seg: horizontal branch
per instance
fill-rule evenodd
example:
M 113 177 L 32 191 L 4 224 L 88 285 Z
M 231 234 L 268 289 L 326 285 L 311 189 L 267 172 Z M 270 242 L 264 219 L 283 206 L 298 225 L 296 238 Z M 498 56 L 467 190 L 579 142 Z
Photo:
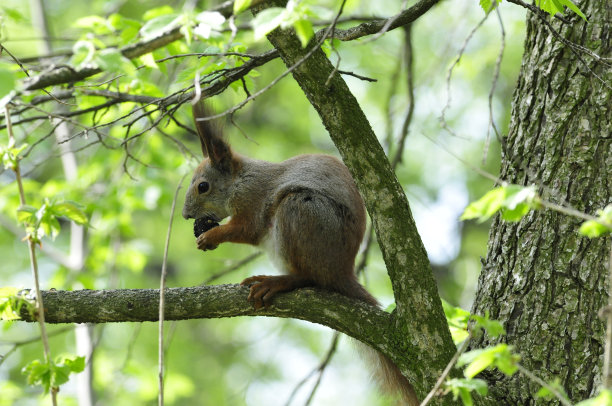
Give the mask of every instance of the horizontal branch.
M 380 19 L 369 21 L 345 30 L 335 29 L 332 36 L 343 41 L 354 40 L 369 35 L 392 30 L 412 22 L 427 12 L 433 6 L 440 0 L 422 0 L 413 6 L 396 15 L 386 19 Z M 37 76 L 24 80 L 22 91 L 29 91 L 41 89 L 50 86 L 68 83 L 73 83 L 102 72 L 100 68 L 94 65 L 76 69 L 67 65 L 54 66 Z M 133 59 L 163 47 L 183 37 L 180 27 L 176 27 L 154 38 L 132 44 L 120 49 L 121 53 L 128 59 Z M 228 12 L 230 1 L 217 8 L 222 14 Z M 318 32 L 318 36 L 323 35 L 328 29 L 323 28 Z
M 432 7 L 441 0 L 421 0 L 418 3 L 394 16 L 384 19 L 369 21 L 348 29 L 335 29 L 331 36 L 342 41 L 351 41 L 366 36 L 386 32 L 411 23 L 423 15 Z M 321 29 L 316 35 L 321 35 L 326 29 Z
M 168 288 L 165 294 L 166 307 L 165 320 L 179 320 L 244 316 L 261 316 L 294 318 L 324 325 L 353 337 L 379 349 L 388 347 L 388 340 L 385 336 L 385 332 L 390 326 L 390 314 L 372 306 L 336 293 L 310 288 L 301 289 L 276 296 L 273 305 L 266 309 L 254 310 L 252 304 L 246 300 L 249 290 L 246 286 L 235 285 L 214 285 L 183 288 Z M 159 289 L 120 289 L 112 290 L 42 291 L 46 323 L 98 323 L 158 321 Z M 24 321 L 35 322 L 24 305 L 19 312 Z

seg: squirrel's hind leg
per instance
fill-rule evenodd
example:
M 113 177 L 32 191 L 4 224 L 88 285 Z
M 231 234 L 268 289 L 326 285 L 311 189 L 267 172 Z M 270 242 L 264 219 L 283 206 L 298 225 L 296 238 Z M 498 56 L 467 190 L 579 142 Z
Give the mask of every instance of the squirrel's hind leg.
M 276 293 L 289 291 L 303 287 L 312 285 L 311 281 L 297 275 L 289 274 L 291 275 L 277 275 L 273 276 L 261 275 L 249 277 L 242 281 L 240 285 L 250 285 L 250 292 L 247 300 L 253 303 L 256 310 L 264 306 L 269 307 L 271 300 Z

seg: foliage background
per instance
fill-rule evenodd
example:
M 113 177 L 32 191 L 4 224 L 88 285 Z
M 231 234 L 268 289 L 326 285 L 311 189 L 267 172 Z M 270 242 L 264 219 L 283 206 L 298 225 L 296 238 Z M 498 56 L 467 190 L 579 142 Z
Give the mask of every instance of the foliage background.
M 501 36 L 497 18 L 492 14 L 470 41 L 451 80 L 452 104 L 445 117 L 458 137 L 442 129 L 439 118 L 447 101 L 447 75 L 466 37 L 485 15 L 476 2 L 453 0 L 440 4 L 413 26 L 415 111 L 398 176 L 406 192 L 437 277 L 443 299 L 469 309 L 486 244 L 488 224 L 460 223 L 457 219 L 467 203 L 493 186 L 445 151 L 449 150 L 474 166 L 481 166 L 489 113 L 487 103 Z M 129 159 L 124 167 L 125 150 L 102 147 L 91 132 L 74 137 L 72 148 L 78 151 L 79 176 L 75 182 L 65 182 L 57 144 L 52 136 L 34 144 L 52 129 L 50 123 L 17 126 L 17 140 L 34 146 L 22 162 L 29 204 L 39 205 L 44 197 L 68 198 L 85 205 L 93 223 L 87 234 L 87 254 L 84 270 L 77 271 L 61 266 L 43 254 L 40 259 L 43 289 L 158 288 L 165 235 L 174 191 L 181 175 L 191 173 L 198 161 L 177 147 L 176 143 L 156 130 L 149 131 L 129 145 L 131 153 L 141 162 Z M 241 319 L 184 321 L 170 324 L 167 355 L 167 404 L 284 405 L 295 385 L 319 364 L 333 336 L 328 329 L 295 320 L 247 318 Z M 240 129 L 228 122 L 225 128 L 236 151 L 254 157 L 278 162 L 300 153 L 320 152 L 337 154 L 316 114 L 294 81 L 287 78 L 235 114 L 235 121 Z M 341 56 L 340 69 L 377 79 L 375 83 L 345 77 L 382 142 L 394 149 L 407 106 L 405 71 L 402 61 L 403 33 L 400 28 L 372 41 L 365 39 L 336 45 Z M 157 397 L 157 324 L 142 323 L 95 326 L 94 387 L 99 404 L 149 404 Z M 93 26 L 77 27 L 74 22 L 88 15 L 108 16 L 114 12 L 139 22 L 158 7 L 171 7 L 175 12 L 189 11 L 194 4 L 188 1 L 70 1 L 45 1 L 56 50 L 70 50 L 78 38 L 113 43 L 120 39 Z M 184 221 L 177 210 L 170 249 L 168 286 L 199 285 L 212 275 L 256 251 L 253 247 L 227 244 L 205 254 L 196 251 L 191 222 Z M 368 382 L 368 373 L 347 339 L 341 339 L 339 350 L 326 373 L 313 403 L 366 405 L 387 404 Z M 0 278 L 2 286 L 31 287 L 26 245 L 10 230 L 16 229 L 17 188 L 11 171 L 0 172 Z M 509 103 L 519 68 L 524 34 L 523 11 L 504 3 L 501 9 L 507 38 L 504 59 L 493 101 L 495 121 L 502 132 L 506 131 L 510 112 Z M 159 69 L 147 68 L 117 82 L 124 91 L 155 96 L 167 95 L 188 84 L 197 69 L 212 69 L 220 60 L 205 57 L 197 67 L 195 57 L 159 63 Z M 28 3 L 10 0 L 2 2 L 2 43 L 19 59 L 41 54 L 40 34 L 32 23 Z M 0 404 L 30 405 L 47 402 L 38 388 L 28 387 L 19 369 L 29 361 L 43 352 L 37 343 L 20 346 L 0 367 Z M 387 307 L 393 300 L 380 252 L 374 246 L 362 282 Z M 398 1 L 363 2 L 350 1 L 344 15 L 389 16 L 399 11 Z M 15 342 L 38 334 L 38 325 L 4 324 L 0 352 L 5 354 Z M 174 53 L 197 52 L 223 45 L 229 34 L 211 40 L 174 44 L 154 56 L 158 58 Z M 252 94 L 285 70 L 281 61 L 276 60 L 260 68 L 247 80 Z M 213 282 L 234 283 L 249 275 L 274 272 L 263 255 L 248 265 Z M 173 123 L 164 121 L 159 128 L 199 153 L 198 141 Z M 52 353 L 74 352 L 74 333 L 66 332 L 51 337 Z M 220 111 L 237 103 L 246 97 L 240 84 L 216 98 Z M 255 41 L 249 31 L 236 37 L 252 53 L 272 48 L 265 40 Z M 499 148 L 494 138 L 483 169 L 495 174 L 498 168 Z M 115 146 L 125 135 L 124 121 L 101 130 Z M 57 240 L 43 244 L 67 253 L 69 228 L 65 223 Z M 127 112 L 130 106 L 120 105 L 108 109 L 103 119 L 107 123 Z M 62 404 L 74 404 L 75 384 L 71 381 L 60 394 Z M 82 96 L 72 102 L 83 108 L 100 103 L 102 98 Z M 293 404 L 303 404 L 314 381 L 303 386 Z M 135 133 L 147 127 L 147 120 L 138 120 L 131 129 Z M 312 2 L 313 6 L 335 9 L 334 1 Z M 183 123 L 190 123 L 190 112 L 185 108 L 178 115 Z M 77 120 L 89 126 L 94 117 L 91 113 Z M 87 84 L 103 82 L 104 74 L 88 79 Z M 210 8 L 210 4 L 198 3 L 195 10 Z M 0 61 L 8 65 L 12 61 L 4 54 Z M 36 70 L 35 61 L 25 65 Z M 68 63 L 67 56 L 55 63 Z M 50 333 L 63 327 L 51 326 Z

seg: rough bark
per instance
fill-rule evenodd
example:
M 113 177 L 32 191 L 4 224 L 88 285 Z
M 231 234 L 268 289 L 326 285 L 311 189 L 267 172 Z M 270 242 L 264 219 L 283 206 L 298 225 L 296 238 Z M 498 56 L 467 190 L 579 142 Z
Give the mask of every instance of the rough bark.
M 581 220 L 551 211 L 534 211 L 517 223 L 502 222 L 498 217 L 493 223 L 486 262 L 481 273 L 472 313 L 483 314 L 488 310 L 492 317 L 503 322 L 508 335 L 500 340 L 513 344 L 522 357 L 522 365 L 549 382 L 558 377 L 573 402 L 592 396 L 600 381 L 605 327 L 597 313 L 607 302 L 607 266 L 610 238 L 589 239 L 578 234 Z M 501 179 L 521 185 L 535 184 L 544 198 L 558 204 L 567 204 L 591 215 L 611 202 L 612 159 L 610 155 L 611 92 L 595 75 L 612 84 L 612 73 L 609 67 L 592 59 L 580 51 L 575 52 L 555 39 L 538 16 L 530 13 L 527 19 L 527 37 L 519 80 L 513 99 L 512 119 L 502 159 Z M 612 11 L 609 0 L 582 1 L 579 5 L 588 17 L 588 25 L 574 14 L 569 25 L 550 18 L 550 23 L 564 38 L 588 48 L 603 57 L 611 57 L 611 31 Z M 558 403 L 535 398 L 539 385 L 519 374 L 509 378 L 498 373 L 484 374 L 491 387 L 491 396 L 496 404 L 520 405 Z M 474 348 L 495 344 L 488 336 L 473 342 Z
M 394 360 L 413 385 L 419 398 L 424 398 L 456 350 L 450 335 L 429 261 L 417 230 L 405 195 L 368 121 L 348 87 L 320 48 L 292 72 L 294 78 L 318 113 L 347 166 L 351 172 L 366 203 L 391 280 L 396 301 L 391 336 L 402 350 Z M 280 53 L 282 59 L 288 67 L 296 65 L 310 51 L 308 47 L 304 49 L 293 31 L 283 31 L 279 29 L 268 35 L 268 39 Z
M 165 320 L 179 320 L 244 316 L 262 316 L 296 318 L 327 326 L 367 343 L 391 357 L 398 349 L 390 338 L 390 314 L 357 300 L 332 292 L 309 288 L 278 295 L 275 299 L 273 305 L 266 309 L 255 310 L 250 302 L 246 301 L 249 291 L 248 287 L 237 285 L 217 285 L 185 288 L 168 288 L 165 294 Z M 42 291 L 45 310 L 46 323 L 101 323 L 158 321 L 159 289 L 120 289 L 115 290 Z M 24 321 L 35 322 L 26 306 L 22 306 L 19 313 Z

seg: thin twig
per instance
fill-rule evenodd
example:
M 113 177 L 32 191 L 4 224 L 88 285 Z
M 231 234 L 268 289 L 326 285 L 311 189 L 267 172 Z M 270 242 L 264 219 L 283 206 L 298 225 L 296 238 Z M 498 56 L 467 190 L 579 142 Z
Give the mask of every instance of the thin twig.
M 159 391 L 158 396 L 158 406 L 164 406 L 164 321 L 165 297 L 167 269 L 167 261 L 174 214 L 179 191 L 186 176 L 186 174 L 181 177 L 181 178 L 177 186 L 171 208 L 169 223 L 165 243 L 160 282 L 159 320 L 158 356 Z
M 612 58 L 604 58 L 589 49 L 585 47 L 568 40 L 562 37 L 560 33 L 555 30 L 550 23 L 546 18 L 543 11 L 534 5 L 526 3 L 521 0 L 508 0 L 509 3 L 513 3 L 529 10 L 535 14 L 547 27 L 550 31 L 556 38 L 567 46 L 571 48 L 584 53 L 588 55 L 597 61 L 602 63 L 606 66 L 612 66 L 607 62 L 612 62 Z M 567 23 L 567 20 L 563 21 Z
M 402 162 L 402 157 L 406 139 L 408 134 L 414 111 L 415 106 L 414 97 L 413 50 L 411 36 L 411 32 L 412 24 L 409 24 L 404 27 L 405 49 L 406 75 L 407 89 L 408 109 L 402 125 L 398 147 L 395 155 L 392 160 L 391 165 L 394 170 L 397 168 L 398 164 Z
M 521 365 L 517 363 L 518 370 L 530 379 L 538 384 L 543 387 L 549 390 L 563 405 L 568 406 L 572 406 L 572 403 L 560 392 L 553 386 L 549 384 L 543 380 Z
M 603 58 L 587 48 L 577 44 L 563 37 L 552 25 L 542 13 L 544 13 L 534 5 L 527 4 L 520 0 L 509 0 L 509 2 L 519 5 L 532 11 L 544 24 L 549 31 L 555 38 L 568 47 L 568 48 L 576 57 L 586 69 L 586 70 L 601 82 L 603 86 L 612 91 L 612 86 L 604 79 L 592 70 L 590 67 L 582 57 L 579 52 L 584 53 L 593 58 L 597 62 L 601 63 L 608 68 L 612 66 L 609 62 L 612 61 L 612 58 Z
M 318 369 L 318 374 L 317 379 L 306 402 L 305 402 L 304 406 L 308 406 L 312 401 L 318 389 L 320 383 L 322 379 L 323 374 L 336 351 L 338 342 L 340 335 L 336 330 L 335 332 L 331 344 L 325 358 L 321 364 Z
M 338 69 L 337 72 L 343 75 L 353 76 L 354 77 L 364 81 L 373 82 L 377 82 L 378 80 L 376 79 L 357 74 L 353 72 L 347 71 L 342 70 Z
M 450 89 L 450 85 L 452 76 L 454 69 L 459 62 L 464 53 L 467 46 L 477 30 L 482 26 L 488 17 L 490 13 L 487 13 L 471 31 L 465 39 L 456 59 L 451 66 L 448 71 L 446 80 L 447 100 L 445 105 L 442 110 L 441 115 L 439 119 L 441 127 L 447 131 L 454 136 L 458 136 L 452 128 L 451 129 L 446 120 L 446 112 L 450 107 L 452 98 L 452 94 Z
M 407 7 L 408 1 L 404 0 L 401 8 L 401 12 L 387 19 L 381 29 L 374 35 L 366 40 L 362 42 L 362 44 L 374 41 L 376 40 L 386 33 L 392 25 L 394 23 L 401 17 L 403 12 L 405 12 Z
M 198 121 L 206 121 L 224 117 L 225 115 L 232 114 L 243 107 L 249 102 L 267 91 L 291 73 L 301 65 L 312 55 L 317 51 L 318 51 L 323 43 L 334 29 L 338 19 L 342 13 L 346 0 L 343 0 L 340 7 L 339 11 L 336 15 L 331 25 L 327 29 L 321 39 L 318 40 L 306 54 L 284 72 L 273 80 L 266 86 L 231 108 L 221 113 L 196 119 Z
M 566 215 L 576 217 L 585 220 L 592 220 L 604 225 L 609 226 L 609 224 L 603 224 L 599 218 L 585 213 L 571 207 L 566 202 L 563 205 L 554 203 L 544 199 L 540 195 L 538 198 L 537 203 L 546 208 Z M 495 184 L 506 185 L 510 183 L 480 168 L 473 165 L 466 161 L 437 141 L 423 134 L 423 136 L 435 144 L 469 169 L 486 178 L 492 180 Z M 558 196 L 557 192 L 545 186 L 545 190 L 554 195 Z
M 35 244 L 32 238 L 27 238 L 28 243 L 30 262 L 35 287 L 36 303 L 35 309 L 41 332 L 41 338 L 43 345 L 45 363 L 50 364 L 51 360 L 51 355 L 45 321 L 44 306 L 40 287 L 37 261 L 35 249 Z M 14 169 L 19 192 L 19 198 L 21 206 L 26 206 L 26 200 L 20 172 L 19 160 L 17 157 Z M 5 107 L 5 116 L 8 135 L 10 143 L 14 143 L 14 137 L 11 122 L 8 103 Z M 58 388 L 54 387 L 50 391 L 53 406 L 57 406 L 57 392 Z
M 285 406 L 289 406 L 293 400 L 299 389 L 313 376 L 318 372 L 319 374 L 317 381 L 313 387 L 309 396 L 309 397 L 304 405 L 308 405 L 314 396 L 319 384 L 322 375 L 324 371 L 328 365 L 337 348 L 337 346 L 340 335 L 337 331 L 334 331 L 332 341 L 326 355 L 317 367 L 310 371 L 294 388 L 292 392 L 289 397 L 285 403 Z
M 500 72 L 501 68 L 501 64 L 505 48 L 505 38 L 506 34 L 500 12 L 498 7 L 495 2 L 495 9 L 499 22 L 501 34 L 501 44 L 496 63 L 491 87 L 489 93 L 488 99 L 489 113 L 489 125 L 487 128 L 487 132 L 486 136 L 482 162 L 483 166 L 485 165 L 490 144 L 490 133 L 491 127 L 494 131 L 497 139 L 500 145 L 504 145 L 502 141 L 501 136 L 496 126 L 493 115 L 493 98 Z
M 255 252 L 231 265 L 221 271 L 217 272 L 208 278 L 203 282 L 199 285 L 207 285 L 216 280 L 222 277 L 239 269 L 244 266 L 253 261 L 257 258 L 262 255 L 262 252 Z
M 3 355 L 0 355 L 0 367 L 6 359 L 14 352 L 20 347 L 26 345 L 36 342 L 40 340 L 40 336 L 36 336 L 30 338 L 12 342 L 11 341 L 3 340 L 0 341 L 0 344 L 4 345 L 9 344 L 13 345 L 13 347 Z M 74 326 L 67 326 L 69 327 L 64 327 L 48 333 L 48 337 L 51 337 L 68 332 L 74 329 Z
M 468 336 L 456 352 L 452 359 L 451 359 L 431 390 L 426 397 L 422 401 L 419 406 L 426 406 L 433 398 L 437 393 L 439 389 L 442 385 L 461 355 L 466 351 L 471 340 L 471 336 Z

